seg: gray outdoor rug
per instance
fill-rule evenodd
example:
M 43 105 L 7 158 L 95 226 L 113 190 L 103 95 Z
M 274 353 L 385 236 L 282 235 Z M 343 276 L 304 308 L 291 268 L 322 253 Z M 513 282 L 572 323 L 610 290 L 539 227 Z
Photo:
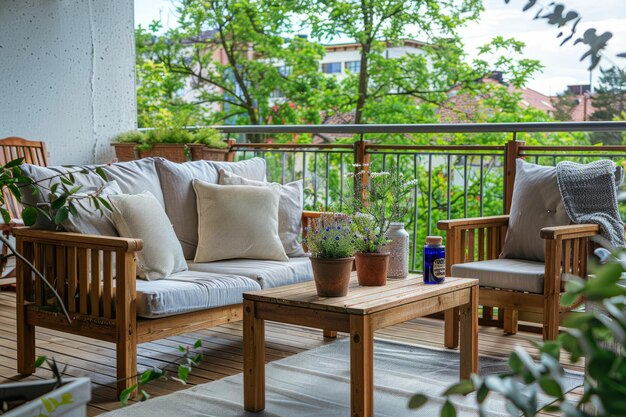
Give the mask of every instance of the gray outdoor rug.
M 266 409 L 259 413 L 251 413 L 243 410 L 242 374 L 233 376 L 153 399 L 105 414 L 108 417 L 134 416 L 161 417 L 213 416 L 218 417 L 346 417 L 350 415 L 349 354 L 349 339 L 343 338 L 334 342 L 266 365 Z M 442 401 L 439 395 L 447 387 L 458 380 L 459 358 L 458 351 L 438 350 L 384 341 L 375 340 L 375 390 L 374 401 L 375 415 L 381 417 L 438 416 Z M 507 371 L 506 361 L 489 357 L 480 357 L 480 374 L 502 373 Z M 477 411 L 473 395 L 466 398 L 457 397 L 456 403 L 459 416 L 477 416 Z M 488 402 L 489 416 L 509 416 L 503 399 L 490 395 Z M 418 411 L 408 409 L 407 404 L 410 397 L 419 391 L 430 396 L 432 401 Z M 565 378 L 568 391 L 582 384 L 582 375 L 568 371 Z

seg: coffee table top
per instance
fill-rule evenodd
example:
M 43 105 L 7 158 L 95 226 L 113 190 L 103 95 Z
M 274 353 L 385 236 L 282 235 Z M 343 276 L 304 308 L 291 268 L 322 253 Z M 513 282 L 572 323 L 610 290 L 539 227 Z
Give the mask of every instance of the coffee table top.
M 243 294 L 244 299 L 276 304 L 303 307 L 311 309 L 362 315 L 429 298 L 478 285 L 478 279 L 462 278 L 447 278 L 443 284 L 424 284 L 421 275 L 411 275 L 405 280 L 389 280 L 387 285 L 379 287 L 362 287 L 358 285 L 354 271 L 350 284 L 348 295 L 344 297 L 321 297 L 317 295 L 315 285 L 313 281 L 267 289 Z

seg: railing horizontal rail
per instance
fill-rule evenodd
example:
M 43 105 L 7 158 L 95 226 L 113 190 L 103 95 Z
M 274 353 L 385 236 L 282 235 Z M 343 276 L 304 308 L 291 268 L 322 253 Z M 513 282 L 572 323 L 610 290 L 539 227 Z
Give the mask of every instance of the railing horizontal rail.
M 289 143 L 285 144 L 275 143 L 234 143 L 232 146 L 233 149 L 238 151 L 242 150 L 253 149 L 292 149 L 296 148 L 299 149 L 348 149 L 353 150 L 353 144 L 311 144 Z
M 493 133 L 532 132 L 601 132 L 626 131 L 626 121 L 608 121 L 606 122 L 546 122 L 524 123 L 472 123 L 450 124 L 374 124 L 370 125 L 364 124 L 340 125 L 232 125 L 210 126 L 225 133 L 274 134 L 286 133 L 293 134 L 315 134 L 319 133 L 354 134 L 380 133 L 384 134 L 401 133 Z
M 598 152 L 626 152 L 626 146 L 614 145 L 590 146 L 576 146 L 563 145 L 559 146 L 520 146 L 520 153 L 529 152 Z

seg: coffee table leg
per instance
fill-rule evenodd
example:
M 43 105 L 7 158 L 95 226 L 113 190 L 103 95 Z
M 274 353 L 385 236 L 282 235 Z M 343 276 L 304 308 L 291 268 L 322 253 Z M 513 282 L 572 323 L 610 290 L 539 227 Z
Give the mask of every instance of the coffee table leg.
M 459 345 L 459 307 L 455 307 L 444 311 L 444 345 L 446 348 L 453 349 L 457 348 Z
M 470 302 L 460 307 L 460 379 L 468 379 L 471 373 L 478 373 L 478 285 L 471 288 Z
M 351 340 L 350 344 L 351 408 L 351 417 L 373 417 L 373 346 L 373 332 L 370 317 L 366 315 L 362 316 L 350 315 L 350 334 Z
M 264 321 L 255 317 L 255 305 L 254 301 L 244 300 L 243 305 L 243 329 L 244 351 L 244 374 L 243 378 L 244 392 L 244 410 L 256 412 L 265 409 L 265 357 L 264 334 Z

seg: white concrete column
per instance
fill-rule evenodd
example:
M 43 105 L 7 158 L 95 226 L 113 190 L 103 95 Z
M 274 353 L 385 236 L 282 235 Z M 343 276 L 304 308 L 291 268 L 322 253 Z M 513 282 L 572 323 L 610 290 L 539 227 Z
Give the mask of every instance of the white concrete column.
M 135 63 L 133 0 L 0 0 L 0 137 L 19 136 L 29 139 L 46 141 L 52 164 L 76 164 L 109 162 L 115 155 L 109 143 L 115 134 L 136 128 Z

